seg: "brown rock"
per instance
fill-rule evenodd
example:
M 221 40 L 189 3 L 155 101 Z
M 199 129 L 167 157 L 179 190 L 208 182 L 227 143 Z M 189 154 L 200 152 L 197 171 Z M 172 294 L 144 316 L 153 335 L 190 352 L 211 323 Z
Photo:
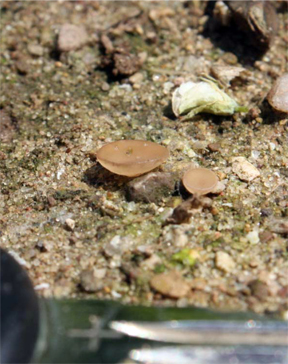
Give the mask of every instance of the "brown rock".
M 256 297 L 261 300 L 265 300 L 269 295 L 269 291 L 268 286 L 264 283 L 258 280 L 253 280 L 248 285 L 251 290 L 252 295 Z
M 141 65 L 140 61 L 138 56 L 130 53 L 129 54 L 115 53 L 113 59 L 114 57 L 114 66 L 113 73 L 115 76 L 120 75 L 125 76 L 129 76 L 133 74 L 139 70 Z
M 267 96 L 267 99 L 270 105 L 276 110 L 284 113 L 288 113 L 288 73 L 285 73 L 277 79 Z
M 158 292 L 165 296 L 173 298 L 180 298 L 186 296 L 190 290 L 189 284 L 185 281 L 180 273 L 176 271 L 171 271 L 169 272 L 155 275 L 150 281 L 150 284 L 153 289 Z
M 209 145 L 208 143 L 208 148 L 211 152 L 215 152 L 219 151 L 221 147 L 219 143 L 210 143 Z
M 264 244 L 268 242 L 274 238 L 273 233 L 267 230 L 264 231 L 260 233 L 259 234 L 259 238 L 262 244 L 263 242 Z

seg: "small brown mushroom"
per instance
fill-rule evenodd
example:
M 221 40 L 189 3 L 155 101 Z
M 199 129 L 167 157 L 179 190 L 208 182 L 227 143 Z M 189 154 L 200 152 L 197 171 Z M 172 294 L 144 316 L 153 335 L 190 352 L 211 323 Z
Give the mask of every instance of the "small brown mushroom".
M 113 142 L 106 145 L 99 149 L 97 153 L 97 158 L 100 164 L 110 171 L 116 174 L 131 177 L 135 177 L 150 171 L 162 164 L 169 156 L 169 151 L 165 147 L 149 141 L 139 140 L 122 140 Z
M 192 168 L 185 172 L 182 181 L 184 186 L 190 193 L 200 195 L 204 195 L 210 192 L 214 189 L 218 182 L 218 178 L 214 172 L 208 169 L 204 168 Z

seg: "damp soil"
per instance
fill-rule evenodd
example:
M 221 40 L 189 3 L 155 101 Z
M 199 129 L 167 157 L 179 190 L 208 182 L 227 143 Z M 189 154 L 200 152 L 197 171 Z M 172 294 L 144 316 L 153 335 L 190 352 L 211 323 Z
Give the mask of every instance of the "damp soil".
M 245 37 L 241 36 L 232 45 L 217 35 L 217 26 L 212 35 L 207 26 L 212 16 L 205 1 L 181 2 L 103 2 L 61 1 L 3 2 L 1 6 L 0 183 L 0 244 L 18 260 L 28 272 L 39 295 L 49 297 L 112 299 L 129 304 L 195 306 L 232 311 L 254 311 L 260 313 L 275 313 L 287 317 L 288 277 L 287 245 L 288 227 L 288 117 L 262 107 L 264 99 L 277 77 L 287 72 L 287 8 L 279 1 L 277 5 L 278 29 L 273 43 L 263 56 L 245 53 Z M 96 152 L 103 144 L 122 139 L 139 139 L 157 142 L 170 150 L 170 159 L 155 171 L 175 176 L 175 190 L 161 194 L 152 202 L 148 199 L 127 199 L 126 189 L 132 178 L 113 175 L 97 163 Z M 201 114 L 186 122 L 173 116 L 170 103 L 173 90 L 184 81 L 197 81 L 202 74 L 209 75 L 213 65 L 245 67 L 245 75 L 227 86 L 227 93 L 251 111 L 224 117 Z M 222 191 L 208 196 L 210 203 L 197 209 L 182 223 L 165 223 L 175 208 L 189 197 L 180 182 L 182 174 L 191 166 L 210 168 L 216 173 L 223 186 Z M 88 40 L 77 49 L 62 53 L 57 47 L 57 36 L 63 24 L 74 24 L 85 28 Z M 250 181 L 241 180 L 232 166 L 234 157 L 243 157 L 259 170 L 259 176 Z M 170 282 L 176 274 L 177 285 Z

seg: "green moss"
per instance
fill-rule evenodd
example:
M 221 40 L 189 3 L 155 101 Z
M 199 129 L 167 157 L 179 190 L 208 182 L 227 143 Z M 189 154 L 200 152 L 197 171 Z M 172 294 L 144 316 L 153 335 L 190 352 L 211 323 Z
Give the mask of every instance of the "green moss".
M 194 253 L 196 252 L 188 248 L 186 248 L 173 255 L 171 259 L 172 263 L 179 263 L 184 266 L 192 267 L 196 264 L 197 260 L 197 259 Z
M 155 265 L 157 266 L 154 268 L 154 273 L 158 274 L 161 273 L 165 272 L 167 268 L 166 269 L 166 265 L 162 263 L 162 264 Z

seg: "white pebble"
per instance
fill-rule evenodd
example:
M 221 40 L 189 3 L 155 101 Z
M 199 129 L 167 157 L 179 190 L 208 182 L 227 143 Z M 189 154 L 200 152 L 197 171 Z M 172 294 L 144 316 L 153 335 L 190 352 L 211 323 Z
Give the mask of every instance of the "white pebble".
M 71 230 L 74 230 L 75 226 L 75 224 L 76 224 L 74 220 L 70 218 L 67 218 L 65 221 L 66 226 Z
M 220 251 L 216 253 L 216 257 L 215 261 L 216 265 L 217 268 L 222 270 L 225 272 L 231 272 L 235 267 L 235 263 L 233 259 L 228 253 L 221 251 Z
M 256 230 L 254 230 L 250 232 L 246 235 L 247 240 L 251 243 L 249 244 L 258 244 L 260 241 L 259 236 L 259 232 Z
M 259 171 L 256 167 L 243 157 L 234 157 L 232 160 L 233 164 L 232 165 L 232 169 L 235 174 L 242 180 L 248 182 L 249 182 L 255 179 L 256 177 L 260 176 L 260 172 Z

